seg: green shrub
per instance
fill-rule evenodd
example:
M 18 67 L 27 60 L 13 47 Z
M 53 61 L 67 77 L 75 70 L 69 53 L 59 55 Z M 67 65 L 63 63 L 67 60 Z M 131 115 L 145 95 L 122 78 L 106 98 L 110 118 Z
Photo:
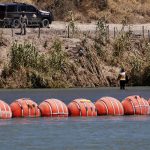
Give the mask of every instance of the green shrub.
M 132 68 L 131 71 L 131 75 L 130 73 L 132 85 L 137 86 L 142 85 L 143 77 L 143 67 L 144 63 L 142 59 L 141 60 L 138 56 L 134 55 L 136 56 L 131 57 L 129 61 Z
M 48 59 L 50 67 L 55 70 L 58 70 L 59 71 L 65 66 L 66 62 L 66 55 L 62 49 L 62 44 L 60 40 L 56 39 L 54 42 L 53 47 L 52 45 L 53 50 L 49 53 L 49 59 Z
M 31 70 L 33 71 L 27 72 L 27 76 L 28 82 L 30 82 L 32 88 L 44 88 L 48 87 L 48 81 L 47 77 L 46 79 L 44 75 L 36 71 L 35 71 Z
M 107 40 L 107 30 L 106 23 L 104 18 L 102 18 L 98 20 L 96 28 L 95 40 L 95 44 L 94 45 L 98 55 L 99 56 L 102 58 L 104 58 L 105 54 L 104 45 L 105 47 L 108 41 Z
M 119 37 L 118 35 L 113 44 L 114 53 L 113 51 L 113 56 L 116 57 L 122 57 L 123 52 L 126 52 L 124 51 L 130 50 L 131 46 L 131 42 L 130 44 L 131 40 L 130 42 L 130 37 L 128 33 L 123 33 L 125 32 L 121 33 L 120 33 Z
M 150 65 L 144 69 L 143 78 L 143 85 L 150 86 Z
M 38 63 L 37 64 L 38 60 L 38 56 L 39 57 L 38 53 L 33 45 L 28 43 L 20 44 L 15 43 L 15 45 L 14 43 L 11 49 L 11 56 L 10 63 L 12 68 L 15 69 L 19 69 L 21 67 L 27 67 L 36 68 Z

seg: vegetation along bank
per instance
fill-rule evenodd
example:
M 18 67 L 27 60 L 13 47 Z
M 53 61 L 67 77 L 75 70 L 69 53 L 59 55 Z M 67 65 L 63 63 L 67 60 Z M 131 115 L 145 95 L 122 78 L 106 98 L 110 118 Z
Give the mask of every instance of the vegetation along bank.
M 120 68 L 124 67 L 129 77 L 128 86 L 150 86 L 150 40 L 149 36 L 139 36 L 134 34 L 129 29 L 126 33 L 123 28 L 131 23 L 149 23 L 150 15 L 149 9 L 150 3 L 148 0 L 141 1 L 137 0 L 130 0 L 124 1 L 118 0 L 94 1 L 86 0 L 82 1 L 80 0 L 74 1 L 64 0 L 60 1 L 54 0 L 40 0 L 36 1 L 32 0 L 25 0 L 24 2 L 32 3 L 44 10 L 52 10 L 54 14 L 55 20 L 59 20 L 68 21 L 65 31 L 64 29 L 55 30 L 51 28 L 45 29 L 41 29 L 40 34 L 37 28 L 27 28 L 27 35 L 23 36 L 17 35 L 20 31 L 19 29 L 15 29 L 3 28 L 0 29 L 0 88 L 53 88 L 84 87 L 116 86 L 118 86 L 117 78 Z M 81 32 L 80 30 L 76 28 L 76 22 L 74 21 L 87 22 L 95 21 L 96 27 L 95 31 L 90 31 L 86 30 Z M 122 29 L 113 33 L 109 33 L 108 27 L 106 23 L 122 23 Z
M 115 36 L 108 34 L 107 26 L 104 21 L 99 20 L 96 26 L 96 30 L 92 32 L 88 31 L 84 31 L 82 32 L 77 29 L 75 23 L 70 22 L 69 27 L 69 35 L 68 33 L 68 29 L 55 31 L 51 28 L 42 29 L 39 38 L 38 33 L 38 29 L 34 28 L 27 29 L 27 35 L 23 36 L 17 35 L 17 32 L 20 32 L 20 29 L 14 29 L 14 34 L 12 39 L 11 29 L 1 29 L 0 34 L 1 38 L 0 39 L 0 87 L 7 88 L 53 88 L 84 87 L 89 87 L 112 86 L 118 86 L 117 78 L 121 67 L 124 67 L 129 77 L 128 85 L 131 86 L 150 85 L 150 45 L 148 36 L 144 37 L 141 36 L 137 38 L 130 32 L 125 32 L 122 26 L 122 30 L 118 32 Z

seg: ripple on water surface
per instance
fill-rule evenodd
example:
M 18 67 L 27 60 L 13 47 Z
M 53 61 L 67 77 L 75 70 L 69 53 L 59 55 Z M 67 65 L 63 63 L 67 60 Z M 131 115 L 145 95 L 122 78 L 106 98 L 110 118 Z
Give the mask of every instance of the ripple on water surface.
M 26 118 L 5 120 L 0 120 L 0 140 L 1 150 L 11 149 L 16 150 L 24 150 L 28 149 L 37 150 L 88 150 L 97 150 L 101 149 L 108 150 L 112 149 L 116 150 L 125 149 L 138 150 L 145 149 L 149 149 L 149 145 L 150 133 L 149 129 L 150 127 L 150 120 L 149 116 L 122 116 L 120 117 L 106 117 L 84 118 L 75 117 L 73 118 L 29 118 L 31 119 Z

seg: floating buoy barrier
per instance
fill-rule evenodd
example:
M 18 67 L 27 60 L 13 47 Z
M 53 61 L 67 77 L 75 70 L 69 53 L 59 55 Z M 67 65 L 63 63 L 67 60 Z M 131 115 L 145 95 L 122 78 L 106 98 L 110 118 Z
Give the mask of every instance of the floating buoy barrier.
M 38 106 L 36 102 L 35 102 L 29 98 L 24 98 L 18 99 L 11 103 L 10 106 L 5 102 L 1 100 L 0 101 L 0 119 L 9 119 L 13 117 L 57 117 L 80 116 L 84 117 L 91 116 L 112 115 L 150 115 L 150 98 L 148 101 L 141 97 L 137 95 L 133 95 L 135 96 L 129 96 L 125 98 L 122 102 L 112 97 L 103 97 L 99 99 L 94 103 L 93 104 L 91 100 L 89 100 L 82 98 L 76 99 L 70 102 L 67 106 L 64 102 L 57 99 L 47 99 L 42 102 Z
M 70 104 L 69 102 L 68 108 L 70 117 L 71 116 L 97 116 L 97 111 L 95 106 L 90 100 L 84 99 L 77 99 L 73 100 Z
M 41 116 L 40 109 L 38 107 L 37 103 L 36 103 L 30 99 L 26 98 L 22 98 L 22 99 L 15 100 L 10 106 L 12 111 L 12 116 L 15 117 L 39 117 Z
M 143 98 L 139 96 L 135 96 L 137 95 L 133 96 L 130 96 L 126 98 L 122 101 L 122 104 L 124 108 L 125 115 L 148 115 L 149 113 L 149 105 L 148 101 L 147 101 Z
M 103 97 L 101 98 L 95 102 L 95 104 L 97 111 L 98 115 L 124 115 L 124 110 L 122 105 L 120 101 L 114 98 L 110 97 Z
M 4 101 L 0 100 L 0 119 L 8 119 L 12 118 L 12 112 L 10 106 L 6 103 Z
M 67 107 L 65 103 L 57 99 L 48 99 L 44 101 L 39 105 L 39 107 L 41 111 L 41 115 L 44 117 L 67 117 L 68 115 L 68 111 Z

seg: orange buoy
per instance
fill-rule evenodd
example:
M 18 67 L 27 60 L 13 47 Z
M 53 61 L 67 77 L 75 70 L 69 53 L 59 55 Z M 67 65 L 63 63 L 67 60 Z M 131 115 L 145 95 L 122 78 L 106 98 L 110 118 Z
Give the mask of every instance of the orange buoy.
M 71 116 L 97 116 L 97 111 L 94 104 L 89 100 L 85 99 L 77 99 L 73 100 L 70 104 L 69 102 L 68 108 L 70 117 Z
M 114 98 L 110 97 L 104 97 L 100 98 L 100 99 L 96 101 L 95 105 L 98 113 L 98 115 L 124 115 L 124 110 L 122 105 L 120 101 Z
M 67 107 L 65 103 L 57 99 L 48 99 L 44 101 L 39 105 L 39 107 L 41 111 L 41 115 L 44 117 L 67 117 L 68 115 L 68 111 Z
M 12 111 L 12 116 L 15 117 L 39 117 L 41 116 L 40 109 L 38 107 L 37 103 L 36 103 L 30 99 L 26 98 L 21 98 L 23 99 L 19 99 L 13 102 L 13 104 L 12 102 L 10 106 Z
M 150 106 L 150 98 L 148 101 L 148 102 Z
M 0 119 L 8 119 L 12 118 L 12 112 L 10 106 L 6 103 L 4 101 L 0 100 Z
M 123 108 L 124 106 L 124 111 L 126 115 L 145 115 L 149 114 L 149 106 L 148 101 L 147 101 L 143 98 L 139 96 L 130 96 L 126 98 L 122 101 Z

